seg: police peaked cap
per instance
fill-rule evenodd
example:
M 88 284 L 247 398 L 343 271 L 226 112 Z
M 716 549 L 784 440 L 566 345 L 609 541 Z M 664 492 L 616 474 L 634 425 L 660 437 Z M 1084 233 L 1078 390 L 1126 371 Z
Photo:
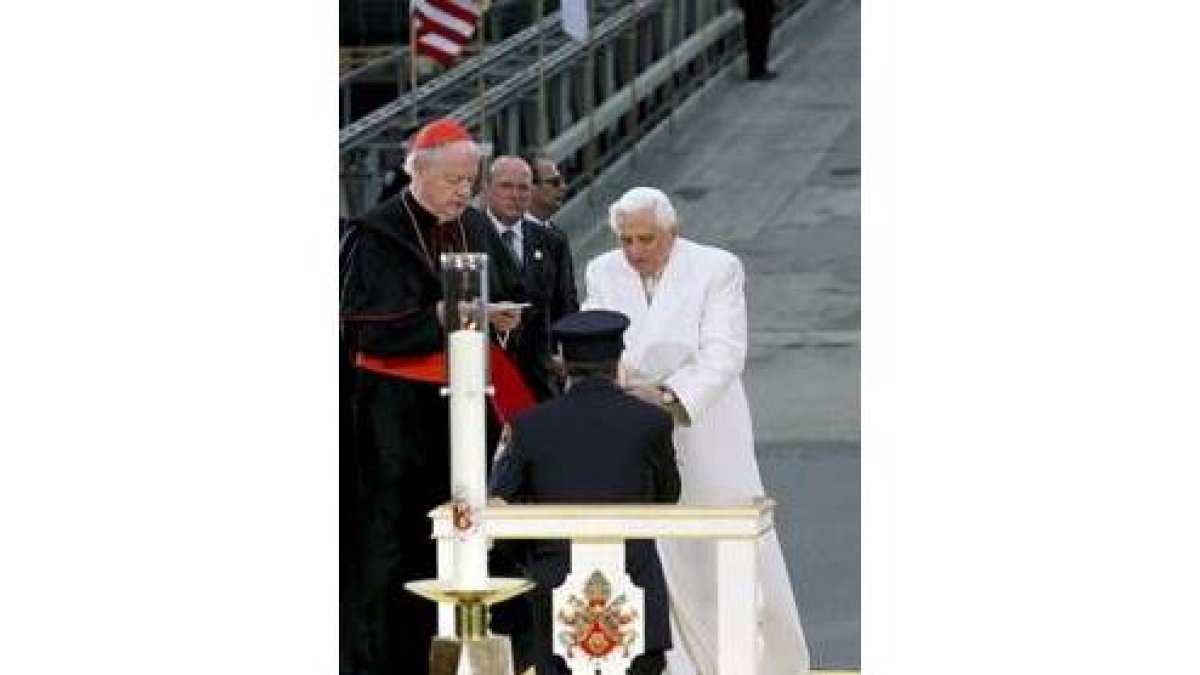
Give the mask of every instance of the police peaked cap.
M 608 310 L 588 310 L 574 313 L 564 317 L 553 324 L 551 331 L 555 339 L 561 344 L 563 357 L 568 363 L 617 361 L 623 349 L 623 333 L 631 321 L 622 313 Z

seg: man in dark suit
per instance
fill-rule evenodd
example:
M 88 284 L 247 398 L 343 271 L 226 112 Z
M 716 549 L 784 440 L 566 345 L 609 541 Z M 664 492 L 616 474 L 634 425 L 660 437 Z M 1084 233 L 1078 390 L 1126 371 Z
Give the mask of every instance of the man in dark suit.
M 568 389 L 563 395 L 512 418 L 504 446 L 498 452 L 490 483 L 492 494 L 507 501 L 555 503 L 676 502 L 681 490 L 669 415 L 659 407 L 625 393 L 615 382 L 617 363 L 623 347 L 621 336 L 630 321 L 621 313 L 595 309 L 570 315 L 553 325 L 553 335 L 561 342 L 568 375 Z M 665 650 L 671 647 L 667 587 L 654 541 L 638 540 L 626 543 L 626 570 L 635 584 L 643 588 L 645 603 L 645 652 L 633 661 L 630 672 L 639 675 L 656 675 L 665 669 Z M 524 552 L 528 575 L 538 583 L 532 594 L 534 613 L 534 642 L 539 675 L 559 675 L 567 673 L 564 661 L 552 653 L 552 590 L 563 582 L 570 566 L 569 542 L 557 540 L 532 542 Z
M 542 401 L 556 394 L 560 388 L 551 355 L 549 326 L 555 321 L 577 310 L 579 306 L 569 248 L 564 236 L 524 218 L 529 206 L 532 187 L 532 172 L 527 162 L 518 157 L 500 156 L 490 165 L 483 209 L 469 208 L 463 218 L 472 229 L 487 230 L 491 263 L 511 299 L 531 303 L 521 316 L 520 326 L 502 339 L 536 400 Z
M 529 207 L 526 218 L 551 229 L 565 236 L 564 230 L 550 218 L 558 211 L 567 192 L 567 183 L 554 159 L 541 151 L 528 152 L 523 157 L 532 169 L 533 187 Z

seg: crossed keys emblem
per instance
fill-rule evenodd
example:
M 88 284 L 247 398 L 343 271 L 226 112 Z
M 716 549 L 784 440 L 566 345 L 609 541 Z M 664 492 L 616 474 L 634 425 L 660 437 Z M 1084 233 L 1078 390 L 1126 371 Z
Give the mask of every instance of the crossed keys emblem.
M 612 584 L 599 570 L 589 576 L 584 586 L 584 598 L 572 594 L 555 619 L 562 629 L 557 636 L 559 641 L 566 650 L 568 659 L 574 658 L 574 650 L 579 649 L 592 658 L 601 659 L 609 655 L 614 649 L 621 648 L 624 656 L 629 657 L 629 648 L 638 635 L 630 624 L 637 616 L 637 610 L 630 606 L 624 593 L 611 600 Z

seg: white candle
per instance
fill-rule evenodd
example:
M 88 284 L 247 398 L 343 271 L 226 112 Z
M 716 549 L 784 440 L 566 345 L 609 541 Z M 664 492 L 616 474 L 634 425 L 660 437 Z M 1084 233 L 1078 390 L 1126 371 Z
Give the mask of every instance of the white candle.
M 486 498 L 484 361 L 485 349 L 483 333 L 471 330 L 457 330 L 449 336 L 449 369 L 451 448 L 451 494 L 455 511 L 455 525 L 453 583 L 457 590 L 477 590 L 487 588 L 487 545 L 482 520 Z

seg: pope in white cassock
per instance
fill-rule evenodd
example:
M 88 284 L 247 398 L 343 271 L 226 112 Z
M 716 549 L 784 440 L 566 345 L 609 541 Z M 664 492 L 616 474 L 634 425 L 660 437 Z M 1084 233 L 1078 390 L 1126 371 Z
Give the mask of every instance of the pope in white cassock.
M 676 420 L 675 439 L 682 485 L 680 504 L 744 503 L 765 494 L 754 451 L 750 412 L 741 381 L 747 342 L 743 267 L 734 254 L 679 237 L 676 214 L 666 195 L 655 188 L 639 187 L 629 190 L 610 207 L 610 222 L 621 248 L 596 257 L 587 265 L 585 309 L 612 309 L 630 317 L 621 363 L 623 382 L 632 393 L 665 407 Z M 670 591 L 673 647 L 668 653 L 668 675 L 716 675 L 716 547 L 709 541 L 661 540 L 658 544 Z M 795 675 L 808 672 L 809 658 L 790 581 L 776 534 L 772 529 L 761 541 L 758 553 L 761 584 L 757 601 L 762 637 L 757 675 Z

